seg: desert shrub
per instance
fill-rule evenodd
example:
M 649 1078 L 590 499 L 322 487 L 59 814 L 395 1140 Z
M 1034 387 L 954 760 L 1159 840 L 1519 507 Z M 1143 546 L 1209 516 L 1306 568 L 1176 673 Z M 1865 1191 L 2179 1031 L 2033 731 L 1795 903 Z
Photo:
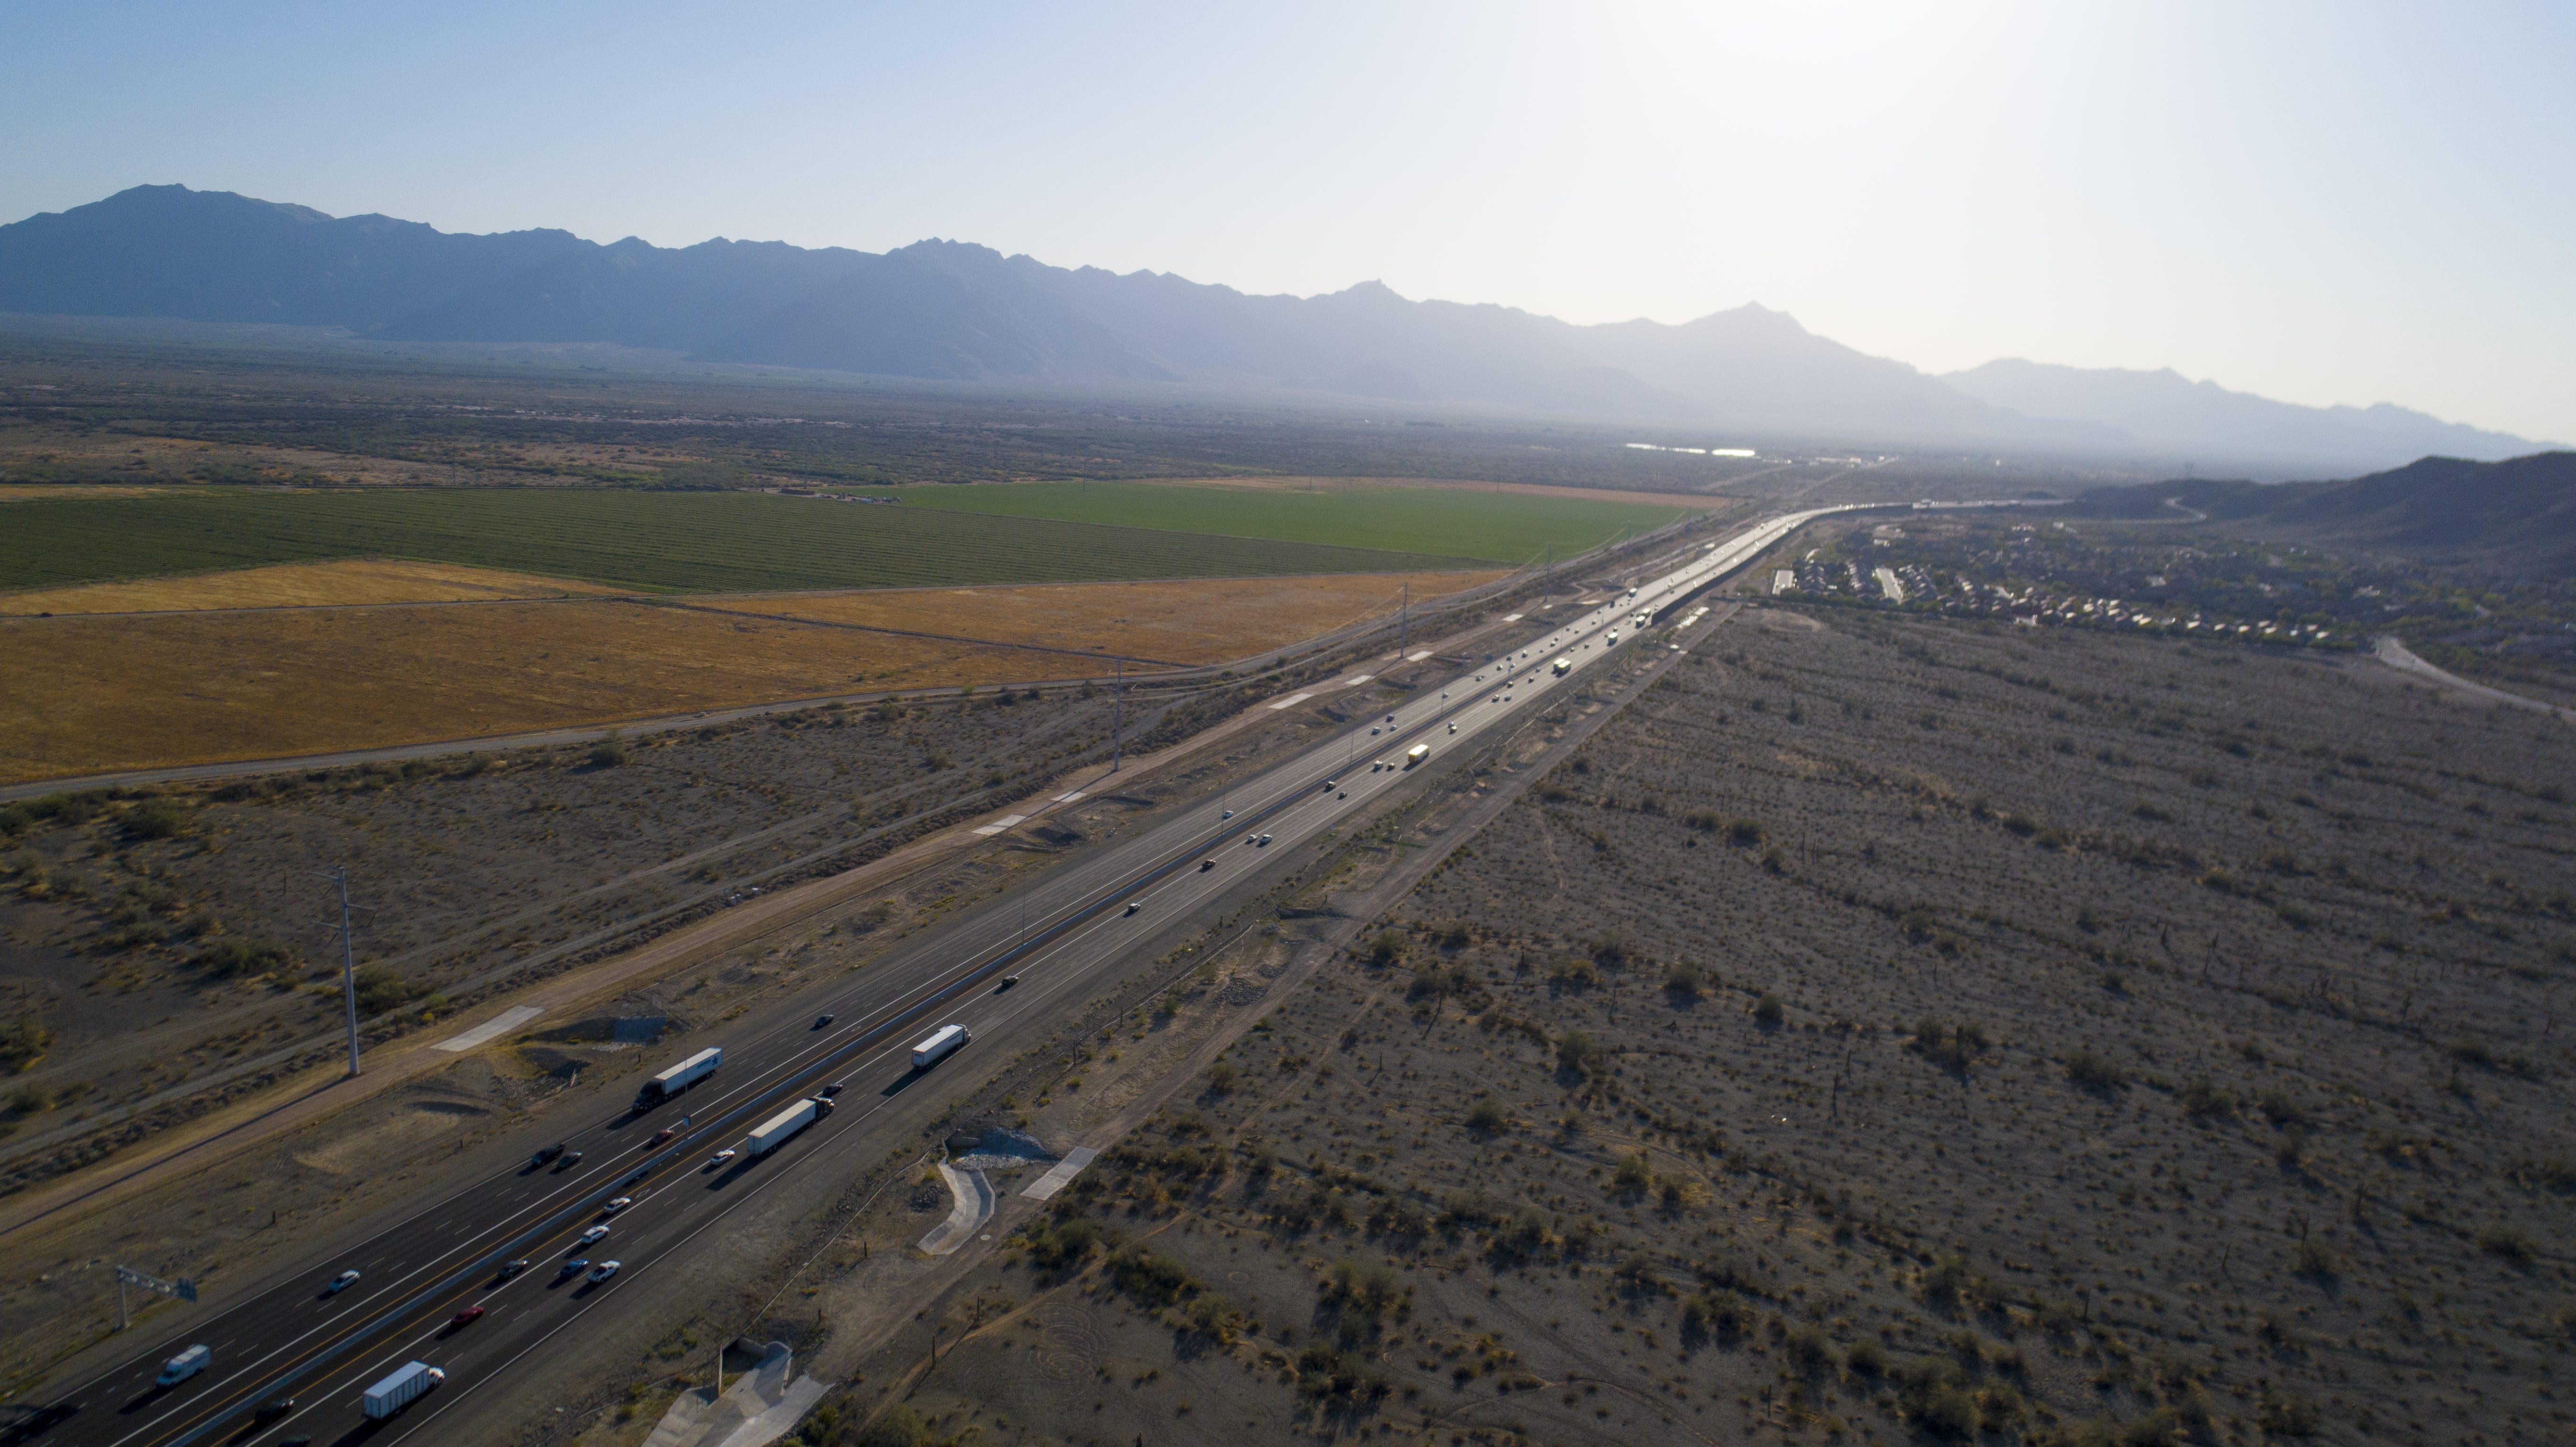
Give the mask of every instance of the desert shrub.
M 1782 1345 L 1784 1353 L 1794 1369 L 1802 1373 L 1814 1375 L 1837 1371 L 1841 1360 L 1823 1331 L 1812 1324 L 1802 1324 L 1790 1329 Z
M 1981 1025 L 1973 1021 L 1964 1021 L 1954 1026 L 1936 1018 L 1927 1017 L 1918 1023 L 1911 1045 L 1912 1049 L 1946 1070 L 1964 1072 L 1989 1049 L 1989 1042 Z
M 1466 1116 L 1464 1124 L 1469 1131 L 1481 1136 L 1498 1134 L 1509 1126 L 1509 1117 L 1498 1101 L 1489 1096 L 1478 1101 Z
M 1644 1156 L 1640 1154 L 1619 1159 L 1608 1188 L 1613 1195 L 1628 1199 L 1640 1198 L 1651 1188 L 1653 1181 L 1652 1171 Z
M 1891 1374 L 1905 1415 L 1926 1435 L 1943 1440 L 1974 1440 L 1983 1423 L 1974 1398 L 1964 1388 L 1964 1373 L 1957 1363 L 1946 1358 L 1925 1356 L 1903 1363 Z
M 357 1002 L 362 1015 L 372 1015 L 398 1008 L 429 993 L 429 987 L 408 981 L 381 964 L 370 963 L 357 968 L 355 979 Z
M 840 1439 L 850 1447 L 939 1447 L 944 1441 L 913 1407 L 897 1402 L 888 1407 L 882 1416 L 863 1430 Z
M 2267 1391 L 2256 1410 L 2256 1423 L 2265 1433 L 2289 1437 L 2317 1436 L 2321 1425 L 2321 1414 L 2314 1404 L 2292 1394 L 2275 1390 Z
M 2207 1076 L 2198 1076 L 2187 1084 L 2180 1094 L 2179 1101 L 2186 1116 L 2197 1122 L 2231 1116 L 2236 1112 L 2236 1100 L 2231 1092 L 2214 1084 Z
M 1176 1259 L 1137 1244 L 1120 1250 L 1111 1259 L 1110 1276 L 1116 1288 L 1132 1299 L 1149 1306 L 1168 1306 L 1201 1289 L 1201 1284 Z
M 2474 1240 L 2481 1251 L 2518 1264 L 2527 1264 L 2533 1256 L 2533 1247 L 2528 1235 L 2518 1227 L 2502 1223 L 2496 1223 L 2479 1228 Z
M 2109 1090 L 2119 1088 L 2125 1081 L 2125 1075 L 2111 1058 L 2087 1048 L 2078 1047 L 2062 1059 L 2067 1080 L 2081 1088 L 2091 1090 Z
M 618 736 L 611 734 L 593 743 L 588 753 L 588 761 L 594 768 L 606 768 L 619 766 L 625 763 L 629 757 L 626 744 Z
M 1042 1217 L 1029 1223 L 1021 1232 L 1021 1242 L 1031 1261 L 1043 1270 L 1062 1271 L 1078 1266 L 1102 1243 L 1105 1233 L 1097 1221 L 1085 1214 L 1051 1218 Z
M 1231 1092 L 1236 1082 L 1238 1073 L 1236 1067 L 1229 1061 L 1220 1060 L 1212 1064 L 1208 1073 L 1208 1094 L 1222 1096 Z
M 1766 990 L 1761 993 L 1752 1012 L 1756 1020 L 1769 1025 L 1777 1025 L 1782 1022 L 1785 1012 L 1783 1004 L 1775 993 Z
M 2292 1266 L 2294 1274 L 2322 1282 L 2338 1276 L 2342 1268 L 2341 1260 L 2332 1248 L 2317 1238 L 2302 1238 L 2292 1252 Z
M 53 1032 L 32 1014 L 23 1014 L 0 1029 L 0 1068 L 11 1074 L 21 1074 L 42 1059 L 53 1038 Z
M 1587 1033 L 1577 1030 L 1568 1030 L 1557 1038 L 1556 1048 L 1560 1066 L 1578 1073 L 1588 1073 L 1595 1068 L 1601 1057 L 1600 1049 Z
M 1854 1374 L 1869 1377 L 1881 1376 L 1887 1371 L 1888 1361 L 1884 1350 L 1875 1340 L 1864 1338 L 1846 1349 L 1844 1355 L 1845 1363 Z
M 1955 1254 L 1943 1254 L 1925 1274 L 1922 1283 L 1924 1297 L 1927 1303 L 1937 1308 L 1947 1308 L 1956 1303 L 1962 1293 L 1970 1287 L 1974 1279 L 1973 1272 L 1963 1257 Z
M 1320 1301 L 1337 1316 L 1340 1335 L 1346 1343 L 1354 1343 L 1376 1336 L 1387 1319 L 1404 1320 L 1411 1316 L 1407 1294 L 1396 1271 L 1383 1264 L 1365 1264 L 1345 1258 L 1330 1267 L 1319 1289 Z
M 1706 987 L 1705 975 L 1700 966 L 1692 962 L 1678 961 L 1670 965 L 1665 972 L 1663 986 L 1667 994 L 1677 1002 L 1693 1002 L 1703 997 Z
M 186 825 L 186 816 L 176 805 L 165 799 L 152 799 L 128 812 L 121 821 L 122 830 L 127 838 L 139 841 L 170 839 L 182 833 Z
M 1752 848 L 1761 844 L 1767 836 L 1766 828 L 1760 821 L 1749 818 L 1739 818 L 1727 822 L 1724 831 L 1728 843 L 1739 848 Z
M 1686 1341 L 1731 1345 L 1743 1339 L 1753 1328 L 1757 1316 L 1752 1308 L 1733 1292 L 1721 1289 L 1688 1297 L 1681 1306 L 1681 1330 Z
M 228 936 L 216 940 L 199 951 L 193 962 L 196 967 L 218 978 L 264 973 L 287 967 L 294 958 L 285 947 L 270 941 L 252 937 Z M 361 1006 L 365 1007 L 362 971 Z
M 1390 966 L 1402 957 L 1404 950 L 1404 940 L 1400 932 L 1391 929 L 1380 932 L 1372 941 L 1365 958 L 1370 965 L 1380 967 Z
M 2262 1113 L 2278 1127 L 2303 1126 L 2311 1124 L 2311 1115 L 2305 1104 L 2284 1090 L 2275 1088 L 2262 1092 L 2258 1099 Z
M 1549 982 L 1562 988 L 1579 990 L 1591 988 L 1599 983 L 1599 969 L 1589 957 L 1566 957 L 1550 966 L 1548 976 Z

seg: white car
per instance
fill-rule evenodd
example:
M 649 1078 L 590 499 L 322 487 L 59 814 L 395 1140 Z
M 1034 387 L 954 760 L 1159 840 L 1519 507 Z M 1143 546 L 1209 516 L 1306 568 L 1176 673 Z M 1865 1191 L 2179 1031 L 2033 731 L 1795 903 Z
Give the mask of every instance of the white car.
M 357 1269 L 343 1270 L 326 1288 L 325 1295 L 334 1295 L 345 1289 L 359 1280 L 361 1275 Z
M 623 1263 L 616 1260 L 606 1260 L 593 1267 L 588 1275 L 589 1281 L 596 1283 L 605 1281 L 617 1273 Z
M 579 1242 L 581 1247 L 587 1247 L 609 1236 L 611 1228 L 605 1225 L 595 1225 L 582 1233 Z
M 615 1215 L 633 1204 L 632 1198 L 621 1196 L 608 1201 L 602 1208 L 602 1215 Z
M 726 1148 L 714 1153 L 705 1164 L 705 1168 L 711 1169 L 724 1165 L 736 1157 L 737 1151 L 733 1148 Z

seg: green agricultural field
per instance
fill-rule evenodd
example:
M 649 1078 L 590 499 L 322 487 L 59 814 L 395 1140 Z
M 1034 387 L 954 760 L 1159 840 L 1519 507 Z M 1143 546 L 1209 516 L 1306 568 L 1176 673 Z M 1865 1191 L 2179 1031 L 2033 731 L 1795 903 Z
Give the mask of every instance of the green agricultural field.
M 1551 547 L 1559 559 L 1596 547 L 1628 531 L 1648 532 L 1696 509 L 1566 497 L 1446 488 L 1376 488 L 1341 491 L 1262 490 L 1098 481 L 1030 484 L 943 485 L 902 489 L 906 505 L 954 511 L 1353 547 L 1382 548 L 1475 558 L 1515 566 L 1536 561 Z
M 1463 544 L 1421 553 L 1290 539 L 1206 536 L 1202 532 L 741 493 L 666 493 L 595 490 L 441 489 L 421 491 L 298 493 L 217 491 L 130 498 L 37 500 L 0 505 L 0 590 L 348 557 L 401 557 L 574 578 L 648 591 L 701 592 L 1343 573 L 1455 568 L 1497 555 Z

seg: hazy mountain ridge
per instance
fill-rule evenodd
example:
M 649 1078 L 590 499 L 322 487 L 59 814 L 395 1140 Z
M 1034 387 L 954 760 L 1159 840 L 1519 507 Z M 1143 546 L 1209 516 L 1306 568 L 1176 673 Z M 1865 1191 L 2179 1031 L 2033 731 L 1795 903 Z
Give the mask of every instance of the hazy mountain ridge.
M 1676 326 L 1643 320 L 1585 327 L 1503 306 L 1408 300 L 1375 281 L 1316 297 L 1258 296 L 1161 273 L 1058 268 L 965 242 L 929 240 L 883 254 L 723 240 L 671 250 L 630 238 L 603 246 L 555 229 L 466 236 L 376 215 L 334 218 L 304 207 L 176 186 L 149 186 L 0 228 L 0 311 L 329 326 L 391 341 L 613 343 L 727 361 L 927 378 L 1191 382 L 1614 416 L 1860 443 L 2018 446 L 2219 460 L 2272 472 L 2377 467 L 2435 451 L 2492 459 L 2533 445 L 2397 408 L 2299 408 L 2158 372 L 2086 371 L 2011 360 L 1940 378 L 1809 333 L 1787 314 L 1750 304 Z
M 2468 565 L 2533 577 L 2558 577 L 2576 570 L 2576 451 L 2552 451 L 2492 462 L 2436 456 L 2350 480 L 2267 485 L 2244 480 L 2194 479 L 2096 490 L 2068 505 L 2068 516 L 2182 522 L 2195 513 L 2266 536 L 2362 549 L 2385 549 L 2430 563 Z
M 2447 422 L 2423 413 L 2385 403 L 2367 407 L 2311 407 L 2229 390 L 2211 381 L 2192 382 L 2172 370 L 2081 369 L 2014 358 L 1995 361 L 1938 379 L 1960 392 L 2031 417 L 2082 419 L 2114 427 L 2148 448 L 2215 451 L 2242 457 L 2325 457 L 2378 438 L 2411 455 L 2442 454 L 2491 460 L 2534 450 L 2528 440 Z

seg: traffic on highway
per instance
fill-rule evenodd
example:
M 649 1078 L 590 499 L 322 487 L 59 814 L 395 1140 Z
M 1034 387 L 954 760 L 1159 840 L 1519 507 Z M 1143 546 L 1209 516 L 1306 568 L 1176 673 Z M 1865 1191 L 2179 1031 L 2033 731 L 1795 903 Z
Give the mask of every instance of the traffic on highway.
M 1624 647 L 1673 606 L 1732 572 L 1827 508 L 1788 514 L 1666 560 L 1664 570 L 1547 632 L 1460 667 L 1451 677 L 1132 837 L 1080 855 L 1009 896 L 924 933 L 830 989 L 785 1000 L 661 1061 L 631 1107 L 581 1125 L 551 1124 L 509 1170 L 441 1182 L 435 1160 L 387 1163 L 418 1174 L 425 1203 L 369 1236 L 229 1301 L 180 1312 L 118 1365 L 41 1396 L 59 1416 L 35 1441 L 151 1447 L 205 1440 L 267 1444 L 336 1440 L 368 1426 L 375 1444 L 420 1434 L 470 1393 L 543 1361 L 550 1341 L 798 1172 L 871 1162 L 886 1151 L 895 1108 L 974 1089 L 976 1062 L 1038 1040 L 1159 940 L 1213 904 L 1289 872 L 1309 845 L 1427 764 L 1493 733 Z

